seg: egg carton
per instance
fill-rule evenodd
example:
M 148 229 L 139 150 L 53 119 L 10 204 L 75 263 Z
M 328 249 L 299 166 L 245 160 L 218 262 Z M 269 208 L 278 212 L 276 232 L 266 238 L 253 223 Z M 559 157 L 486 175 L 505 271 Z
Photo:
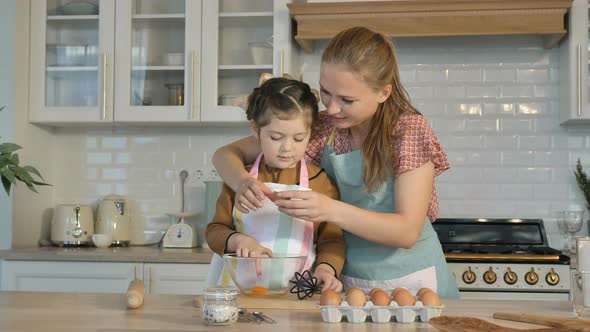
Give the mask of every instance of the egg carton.
M 437 306 L 423 305 L 422 301 L 416 301 L 415 306 L 400 306 L 393 300 L 389 306 L 376 306 L 371 301 L 367 301 L 365 306 L 351 306 L 344 300 L 340 306 L 320 306 L 320 311 L 324 322 L 333 323 L 341 322 L 345 315 L 347 321 L 353 323 L 360 323 L 365 322 L 369 316 L 372 322 L 379 323 L 397 322 L 402 323 L 410 323 L 418 321 L 424 322 L 428 322 L 431 318 L 440 316 L 444 307 L 443 305 Z

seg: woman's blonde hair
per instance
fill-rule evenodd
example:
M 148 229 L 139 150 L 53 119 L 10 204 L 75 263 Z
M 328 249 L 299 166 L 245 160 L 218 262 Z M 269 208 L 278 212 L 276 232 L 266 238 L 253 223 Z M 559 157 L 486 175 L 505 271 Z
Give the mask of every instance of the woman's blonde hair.
M 392 42 L 381 34 L 362 27 L 353 27 L 338 33 L 329 43 L 322 56 L 322 63 L 345 65 L 352 71 L 359 74 L 370 88 L 377 92 L 391 84 L 392 92 L 386 101 L 380 104 L 372 120 L 371 129 L 363 143 L 362 150 L 364 162 L 363 169 L 363 177 L 366 191 L 372 191 L 385 182 L 387 176 L 393 175 L 397 160 L 394 148 L 394 129 L 402 113 L 407 112 L 419 113 L 411 104 L 409 96 L 400 81 L 394 46 Z

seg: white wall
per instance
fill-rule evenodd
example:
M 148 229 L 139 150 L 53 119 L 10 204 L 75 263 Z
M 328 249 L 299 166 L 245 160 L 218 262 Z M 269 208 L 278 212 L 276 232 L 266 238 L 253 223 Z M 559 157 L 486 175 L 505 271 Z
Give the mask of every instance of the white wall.
M 557 113 L 559 108 L 558 81 L 559 49 L 544 50 L 540 38 L 534 36 L 504 37 L 421 38 L 400 39 L 396 41 L 403 80 L 414 102 L 422 113 L 430 120 L 448 155 L 452 169 L 437 179 L 442 217 L 537 217 L 545 219 L 552 243 L 560 247 L 555 221 L 556 212 L 574 203 L 583 204 L 572 173 L 575 161 L 579 156 L 586 167 L 590 168 L 590 127 L 568 128 L 559 126 Z M 53 172 L 54 194 L 52 204 L 77 202 L 95 204 L 97 199 L 112 192 L 128 195 L 135 204 L 137 219 L 145 222 L 146 240 L 156 239 L 156 230 L 171 223 L 164 213 L 178 210 L 180 205 L 178 172 L 185 167 L 189 172 L 189 209 L 202 209 L 203 189 L 197 175 L 199 170 L 208 173 L 210 155 L 218 146 L 247 134 L 246 128 L 164 128 L 82 129 L 62 128 L 53 132 Z M 319 51 L 311 55 L 304 55 L 306 80 L 317 87 L 319 60 Z M 33 243 L 36 239 L 22 240 Z
M 16 24 L 15 23 L 16 1 L 12 0 L 2 2 L 2 9 L 0 12 L 0 44 L 2 48 L 0 52 L 0 107 L 7 106 L 0 114 L 0 142 L 12 142 L 14 138 L 14 118 L 13 114 L 14 104 L 14 52 Z M 12 198 L 7 196 L 3 188 L 0 188 L 0 249 L 10 248 L 11 244 L 12 224 Z

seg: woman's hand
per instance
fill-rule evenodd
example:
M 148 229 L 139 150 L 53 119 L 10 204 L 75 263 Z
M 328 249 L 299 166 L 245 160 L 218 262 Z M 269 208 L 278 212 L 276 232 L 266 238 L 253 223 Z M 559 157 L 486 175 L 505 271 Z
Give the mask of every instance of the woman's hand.
M 280 211 L 292 217 L 299 218 L 304 220 L 318 223 L 321 222 L 334 221 L 333 213 L 336 209 L 337 201 L 325 195 L 315 191 L 302 191 L 294 190 L 292 191 L 286 191 L 275 193 L 275 198 L 274 202 L 278 206 Z
M 342 291 L 343 287 L 342 283 L 334 276 L 334 271 L 331 267 L 326 264 L 318 264 L 314 272 L 313 276 L 317 278 L 319 282 L 323 284 L 323 291 L 330 289 L 338 293 Z
M 240 185 L 236 191 L 235 202 L 235 207 L 240 211 L 244 213 L 249 213 L 250 211 L 254 211 L 263 206 L 262 202 L 267 195 L 272 195 L 272 191 L 263 183 L 256 179 L 250 176 L 248 176 Z

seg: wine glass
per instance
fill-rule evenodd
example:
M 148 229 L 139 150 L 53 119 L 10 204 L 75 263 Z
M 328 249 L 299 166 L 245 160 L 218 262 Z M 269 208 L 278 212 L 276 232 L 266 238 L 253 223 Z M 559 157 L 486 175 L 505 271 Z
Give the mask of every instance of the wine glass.
M 562 211 L 559 226 L 565 233 L 566 237 L 566 243 L 564 247 L 565 250 L 573 254 L 577 253 L 576 252 L 576 245 L 574 240 L 573 242 L 573 236 L 582 229 L 583 223 L 583 210 L 577 211 Z

